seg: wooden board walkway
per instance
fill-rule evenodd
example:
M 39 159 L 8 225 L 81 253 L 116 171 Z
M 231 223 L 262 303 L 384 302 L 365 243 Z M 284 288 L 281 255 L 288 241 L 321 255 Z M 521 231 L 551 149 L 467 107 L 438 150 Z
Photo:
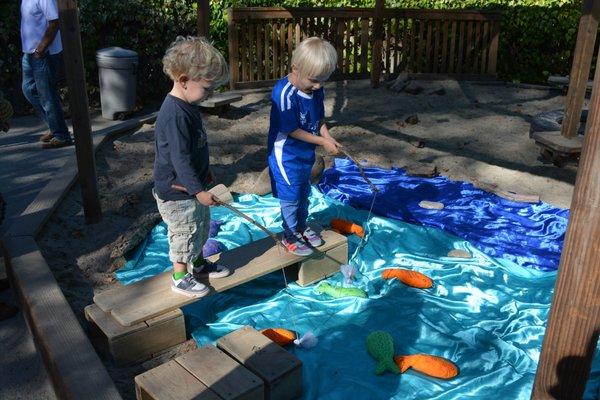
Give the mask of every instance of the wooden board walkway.
M 134 284 L 102 292 L 94 296 L 94 301 L 100 309 L 110 314 L 120 324 L 124 326 L 131 326 L 176 309 L 199 299 L 184 296 L 171 291 L 171 273 L 170 271 Z M 210 261 L 218 261 L 232 270 L 232 274 L 228 277 L 217 279 L 207 279 L 204 283 L 211 287 L 211 293 L 221 292 L 277 270 L 293 265 L 307 259 L 287 252 L 279 246 L 270 238 L 265 238 L 244 246 L 210 257 Z M 333 231 L 325 230 L 321 234 L 325 242 L 315 253 L 314 257 L 319 257 L 325 252 L 340 246 L 346 245 L 347 241 L 346 237 Z

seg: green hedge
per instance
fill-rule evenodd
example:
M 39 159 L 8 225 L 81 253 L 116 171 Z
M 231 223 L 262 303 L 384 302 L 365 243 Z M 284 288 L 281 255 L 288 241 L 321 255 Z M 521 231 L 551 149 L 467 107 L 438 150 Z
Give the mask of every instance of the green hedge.
M 95 50 L 111 45 L 133 49 L 140 54 L 140 64 L 138 89 L 141 96 L 151 98 L 160 98 L 168 87 L 168 83 L 162 73 L 160 61 L 166 47 L 178 35 L 194 34 L 196 25 L 196 0 L 79 0 L 83 48 L 88 83 L 92 99 L 97 99 L 97 71 L 95 61 Z M 500 39 L 498 71 L 501 78 L 509 80 L 534 83 L 543 82 L 548 74 L 568 74 L 580 15 L 580 1 L 568 0 L 510 0 L 496 1 L 474 0 L 386 0 L 387 7 L 443 9 L 467 8 L 500 10 L 504 12 Z M 6 91 L 17 107 L 24 103 L 20 91 L 20 75 L 19 1 L 0 3 L 0 48 L 7 49 L 0 54 L 0 88 Z M 374 0 L 284 0 L 211 0 L 211 35 L 217 46 L 226 53 L 227 47 L 227 32 L 226 11 L 227 7 L 256 6 L 374 6 Z

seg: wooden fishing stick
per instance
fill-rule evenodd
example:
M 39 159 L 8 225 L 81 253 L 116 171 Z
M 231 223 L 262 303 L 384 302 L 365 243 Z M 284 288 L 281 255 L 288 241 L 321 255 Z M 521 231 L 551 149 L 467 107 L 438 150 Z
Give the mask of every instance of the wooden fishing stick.
M 269 235 L 275 242 L 281 246 L 287 251 L 288 251 L 287 247 L 283 244 L 281 240 L 272 232 L 262 225 L 244 213 L 233 206 L 227 203 L 218 200 L 217 204 L 226 208 L 230 210 L 248 221 Z
M 342 147 L 338 147 L 338 149 L 356 165 L 362 177 L 370 187 L 373 192 L 375 193 L 379 193 L 379 190 L 366 175 L 360 163 L 353 157 Z

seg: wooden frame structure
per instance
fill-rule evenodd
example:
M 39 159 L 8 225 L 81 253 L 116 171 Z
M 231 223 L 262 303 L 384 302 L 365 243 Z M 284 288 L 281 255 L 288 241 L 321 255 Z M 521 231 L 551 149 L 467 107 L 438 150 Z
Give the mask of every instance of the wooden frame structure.
M 373 85 L 379 82 L 382 74 L 393 75 L 402 72 L 444 74 L 460 78 L 475 75 L 495 78 L 501 13 L 493 11 L 450 10 L 385 9 L 382 4 L 375 8 L 236 8 L 228 10 L 230 84 L 231 90 L 270 85 L 289 71 L 293 48 L 302 40 L 311 36 L 321 36 L 334 44 L 338 54 L 338 68 L 331 79 L 358 79 L 371 77 Z

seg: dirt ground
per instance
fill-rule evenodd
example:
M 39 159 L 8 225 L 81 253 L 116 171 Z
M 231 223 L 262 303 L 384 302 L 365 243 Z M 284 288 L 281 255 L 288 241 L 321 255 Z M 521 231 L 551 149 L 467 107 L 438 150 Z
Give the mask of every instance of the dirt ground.
M 497 184 L 503 189 L 529 194 L 537 194 L 546 202 L 565 208 L 569 206 L 576 174 L 575 164 L 561 168 L 539 161 L 539 151 L 528 135 L 530 118 L 539 112 L 563 108 L 564 98 L 556 91 L 520 88 L 509 85 L 488 85 L 450 81 L 418 82 L 424 89 L 421 94 L 396 93 L 388 88 L 371 89 L 368 81 L 330 82 L 326 88 L 326 113 L 332 133 L 355 157 L 383 167 L 403 166 L 418 162 L 434 163 L 442 175 L 458 180 L 472 181 L 477 180 Z M 120 235 L 135 232 L 138 227 L 156 223 L 156 206 L 151 195 L 154 150 L 153 126 L 147 125 L 137 131 L 121 137 L 101 148 L 97 154 L 98 179 L 104 217 L 101 223 L 88 226 L 84 223 L 79 186 L 75 186 L 65 198 L 40 235 L 38 242 L 62 289 L 84 327 L 83 308 L 92 302 L 93 292 L 105 289 L 114 283 L 113 273 L 123 262 L 115 254 L 122 242 Z M 205 126 L 209 136 L 211 162 L 216 181 L 226 185 L 236 192 L 249 192 L 261 170 L 266 166 L 266 141 L 269 119 L 270 101 L 268 92 L 245 93 L 244 99 L 221 116 L 205 115 Z M 107 368 L 125 398 L 134 398 L 133 376 L 193 346 L 189 343 L 148 363 L 117 369 L 106 360 Z M 414 125 L 406 123 L 405 118 L 416 113 L 420 122 Z M 445 95 L 432 93 L 441 88 L 445 88 Z M 419 140 L 425 146 L 420 148 L 413 145 Z

